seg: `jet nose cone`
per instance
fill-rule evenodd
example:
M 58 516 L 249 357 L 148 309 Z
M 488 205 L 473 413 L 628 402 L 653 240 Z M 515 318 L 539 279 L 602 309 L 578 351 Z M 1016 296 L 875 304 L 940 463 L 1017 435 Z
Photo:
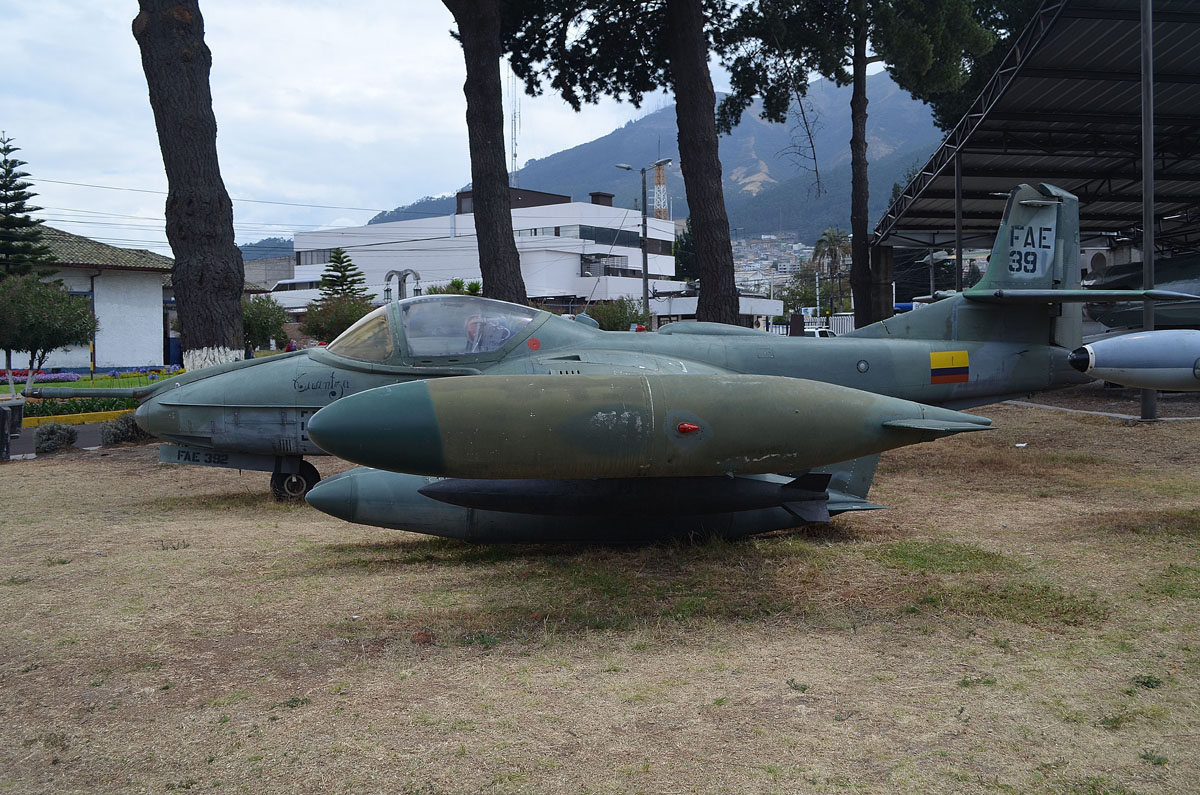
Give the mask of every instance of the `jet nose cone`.
M 357 493 L 356 478 L 347 476 L 351 473 L 342 473 L 321 481 L 306 494 L 305 498 L 309 505 L 323 512 L 340 519 L 354 522 L 357 503 Z
M 160 405 L 156 399 L 152 398 L 138 405 L 134 415 L 135 422 L 145 432 L 156 437 L 160 437 L 171 429 L 166 427 L 167 411 Z
M 441 441 L 437 418 L 426 381 L 413 381 L 369 390 L 342 398 L 321 409 L 310 419 L 307 429 L 308 437 L 325 452 L 365 466 L 396 471 L 436 473 L 441 464 Z
M 1082 373 L 1086 373 L 1092 367 L 1092 357 L 1090 349 L 1085 345 L 1076 349 L 1069 354 L 1067 361 L 1073 368 Z
M 149 411 L 148 404 L 143 403 L 137 407 L 134 416 L 136 424 L 144 431 L 149 433 L 148 423 Z

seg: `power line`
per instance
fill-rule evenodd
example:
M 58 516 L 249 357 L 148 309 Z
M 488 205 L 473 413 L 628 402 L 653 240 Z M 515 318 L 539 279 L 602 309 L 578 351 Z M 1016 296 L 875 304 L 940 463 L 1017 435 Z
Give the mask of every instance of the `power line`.
M 396 209 L 365 208 L 360 207 L 310 204 L 241 198 L 231 198 L 231 201 L 307 208 L 349 210 L 380 213 L 385 212 L 396 212 Z M 169 195 L 164 191 L 112 186 L 39 178 L 37 182 L 129 192 L 134 192 L 159 195 Z M 438 213 L 415 211 L 398 211 L 407 214 L 434 216 Z

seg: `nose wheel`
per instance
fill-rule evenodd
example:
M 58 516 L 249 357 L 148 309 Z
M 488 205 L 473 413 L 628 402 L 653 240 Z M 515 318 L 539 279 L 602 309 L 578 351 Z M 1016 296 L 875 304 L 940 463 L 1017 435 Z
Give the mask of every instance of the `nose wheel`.
M 271 491 L 276 499 L 282 501 L 294 501 L 303 499 L 306 493 L 314 487 L 320 479 L 319 471 L 311 463 L 302 460 L 299 464 L 299 469 L 296 473 L 277 472 L 273 473 L 270 481 Z

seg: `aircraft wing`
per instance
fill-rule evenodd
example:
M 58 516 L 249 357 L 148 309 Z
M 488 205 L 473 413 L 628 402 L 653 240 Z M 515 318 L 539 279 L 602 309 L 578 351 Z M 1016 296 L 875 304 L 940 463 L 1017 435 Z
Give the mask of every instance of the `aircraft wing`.
M 1035 289 L 999 289 L 988 291 L 967 291 L 962 295 L 968 300 L 987 303 L 1031 304 L 1036 303 L 1103 303 L 1144 300 L 1169 301 L 1200 300 L 1200 296 L 1174 291 L 1153 289 L 1147 290 L 1036 289 Z M 945 294 L 939 293 L 938 296 L 945 297 L 954 293 Z
M 830 384 L 785 377 L 718 373 L 546 377 L 542 375 L 494 375 L 414 381 L 351 394 L 319 411 L 307 424 L 308 437 L 329 453 L 369 467 L 319 484 L 308 497 L 313 506 L 350 520 L 399 528 L 424 516 L 421 532 L 486 540 L 559 540 L 564 527 L 586 528 L 588 541 L 648 540 L 664 533 L 744 535 L 828 520 L 831 513 L 878 508 L 865 498 L 878 452 L 991 425 L 984 418 Z

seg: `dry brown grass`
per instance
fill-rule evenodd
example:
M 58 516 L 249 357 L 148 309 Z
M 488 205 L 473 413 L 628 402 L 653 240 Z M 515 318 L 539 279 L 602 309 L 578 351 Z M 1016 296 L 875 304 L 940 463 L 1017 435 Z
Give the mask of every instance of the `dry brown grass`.
M 0 466 L 0 622 L 0 786 L 14 792 L 210 790 L 380 792 L 1179 792 L 1199 790 L 1200 602 L 1200 423 L 1136 425 L 1019 407 L 985 409 L 1000 429 L 893 452 L 885 458 L 872 496 L 893 510 L 839 518 L 831 528 L 778 534 L 751 541 L 637 548 L 479 547 L 342 523 L 306 508 L 271 502 L 263 474 L 156 465 L 153 447 L 67 453 Z

